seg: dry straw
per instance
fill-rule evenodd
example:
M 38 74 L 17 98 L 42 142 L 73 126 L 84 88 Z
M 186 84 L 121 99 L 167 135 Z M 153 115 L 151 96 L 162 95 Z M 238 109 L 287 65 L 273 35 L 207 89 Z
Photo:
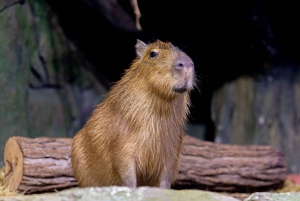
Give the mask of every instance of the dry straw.
M 19 193 L 10 189 L 10 188 L 6 186 L 5 187 L 3 183 L 4 173 L 4 167 L 0 167 L 0 196 L 12 196 L 19 195 Z

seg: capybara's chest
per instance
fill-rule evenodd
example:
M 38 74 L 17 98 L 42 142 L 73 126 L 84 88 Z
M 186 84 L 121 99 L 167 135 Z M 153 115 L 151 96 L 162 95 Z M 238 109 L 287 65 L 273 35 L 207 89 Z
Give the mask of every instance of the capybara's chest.
M 143 185 L 143 183 L 147 181 L 149 183 L 155 185 L 159 179 L 161 174 L 168 165 L 174 163 L 174 156 L 177 156 L 176 149 L 176 145 L 169 144 L 170 142 L 159 141 L 155 141 L 149 142 L 149 141 L 143 145 L 142 144 L 137 148 L 133 154 L 136 173 L 137 175 L 137 181 L 139 185 Z M 172 154 L 174 155 L 172 158 Z

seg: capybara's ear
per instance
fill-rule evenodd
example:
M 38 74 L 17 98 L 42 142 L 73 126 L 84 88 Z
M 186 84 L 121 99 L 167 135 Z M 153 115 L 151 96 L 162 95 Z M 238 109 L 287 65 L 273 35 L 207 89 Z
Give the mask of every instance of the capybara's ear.
M 142 41 L 138 39 L 137 38 L 137 42 L 135 46 L 137 56 L 140 58 L 142 57 L 145 52 L 145 51 L 147 47 L 147 45 Z

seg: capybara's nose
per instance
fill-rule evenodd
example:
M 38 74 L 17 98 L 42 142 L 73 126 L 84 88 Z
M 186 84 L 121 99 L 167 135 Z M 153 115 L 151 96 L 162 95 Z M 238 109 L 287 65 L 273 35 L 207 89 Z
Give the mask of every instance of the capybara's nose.
M 180 55 L 175 65 L 175 68 L 178 70 L 184 70 L 182 69 L 186 68 L 186 70 L 194 70 L 194 64 L 192 60 L 186 55 L 182 55 L 184 54 Z

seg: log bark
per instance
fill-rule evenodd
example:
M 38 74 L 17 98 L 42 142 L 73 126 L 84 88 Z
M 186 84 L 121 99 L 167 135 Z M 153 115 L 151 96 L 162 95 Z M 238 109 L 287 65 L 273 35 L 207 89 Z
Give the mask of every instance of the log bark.
M 182 156 L 181 167 L 175 183 L 174 188 L 191 188 L 215 191 L 236 192 L 247 192 L 265 191 L 282 187 L 286 178 L 286 161 L 281 152 L 270 146 L 256 146 L 254 145 L 248 146 L 221 144 L 203 141 L 187 136 L 184 140 L 184 146 Z
M 68 138 L 48 138 L 44 137 L 32 139 L 24 137 L 15 136 L 10 138 L 9 138 L 6 144 L 4 153 L 5 169 L 4 185 L 8 186 L 12 189 L 26 194 L 44 192 L 48 192 L 77 186 L 78 184 L 75 178 L 74 178 L 71 166 L 71 157 L 70 159 L 71 144 L 72 140 Z
M 269 190 L 279 188 L 283 185 L 286 178 L 286 163 L 284 158 L 280 151 L 270 146 L 253 146 L 227 145 L 203 141 L 186 135 L 184 142 L 184 146 L 182 154 L 182 159 L 180 171 L 172 188 L 177 189 L 196 189 L 231 192 L 252 192 Z M 5 173 L 4 184 L 9 186 L 13 189 L 26 194 L 58 190 L 77 186 L 77 183 L 73 175 L 70 158 L 70 152 L 72 139 L 68 138 L 48 138 L 42 137 L 33 139 L 24 137 L 14 136 L 9 139 L 6 144 L 4 156 L 5 162 Z

